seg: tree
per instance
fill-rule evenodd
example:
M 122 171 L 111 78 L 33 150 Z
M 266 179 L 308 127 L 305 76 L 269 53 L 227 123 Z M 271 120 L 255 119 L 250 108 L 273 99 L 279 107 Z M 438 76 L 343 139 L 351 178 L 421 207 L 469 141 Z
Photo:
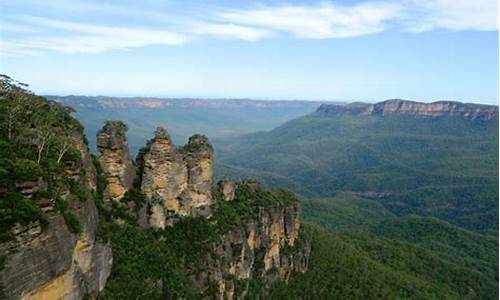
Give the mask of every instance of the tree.
M 33 96 L 30 92 L 25 89 L 28 85 L 14 80 L 8 76 L 0 74 L 0 97 L 2 110 L 5 111 L 5 121 L 4 119 L 8 139 L 12 140 L 16 131 L 20 131 L 18 126 L 23 124 L 22 120 L 25 116 L 24 112 L 31 96 Z
M 50 143 L 55 136 L 57 127 L 57 122 L 58 120 L 57 115 L 57 111 L 49 104 L 43 102 L 34 103 L 38 109 L 47 111 L 45 114 L 34 114 L 33 116 L 30 130 L 28 131 L 28 135 L 30 142 L 36 146 L 37 150 L 37 163 L 40 164 L 42 157 L 43 153 L 48 147 Z
M 58 133 L 56 137 L 56 142 L 58 154 L 57 158 L 58 165 L 64 156 L 69 150 L 75 146 L 75 138 L 74 140 L 75 127 L 72 122 L 63 122 L 59 123 Z

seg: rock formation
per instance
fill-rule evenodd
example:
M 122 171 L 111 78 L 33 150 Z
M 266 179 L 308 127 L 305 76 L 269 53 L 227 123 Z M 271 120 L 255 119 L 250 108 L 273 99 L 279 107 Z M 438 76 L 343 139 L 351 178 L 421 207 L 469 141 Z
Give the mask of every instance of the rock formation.
M 162 128 L 158 128 L 155 133 L 155 137 L 139 152 L 138 163 L 141 174 L 141 189 L 145 196 L 149 209 L 149 226 L 157 228 L 163 228 L 169 225 L 173 225 L 180 217 L 189 216 L 209 216 L 211 212 L 212 199 L 211 190 L 213 171 L 213 150 L 205 136 L 195 135 L 190 138 L 188 144 L 179 150 L 174 146 L 166 130 Z
M 217 184 L 218 189 L 222 195 L 222 199 L 225 201 L 231 201 L 234 199 L 235 195 L 235 184 L 231 181 L 226 178 L 222 178 Z
M 0 271 L 0 299 L 80 299 L 87 295 L 95 295 L 103 289 L 111 270 L 112 258 L 111 247 L 97 242 L 95 237 L 98 223 L 98 214 L 91 194 L 96 188 L 96 172 L 87 148 L 81 135 L 77 140 L 77 147 L 81 154 L 80 161 L 66 166 L 65 173 L 73 179 L 86 194 L 85 199 L 80 199 L 73 193 L 68 185 L 61 186 L 60 198 L 68 204 L 68 210 L 74 212 L 84 231 L 80 234 L 71 233 L 61 212 L 56 209 L 56 200 L 46 195 L 47 183 L 40 178 L 35 188 L 30 182 L 31 189 L 26 189 L 27 184 L 19 183 L 26 197 L 31 198 L 42 210 L 47 217 L 48 224 L 44 226 L 38 222 L 24 226 L 17 224 L 11 231 L 13 239 L 0 245 L 1 250 L 6 254 L 6 263 L 4 269 Z M 45 195 L 35 197 L 35 193 Z
M 193 265 L 186 268 L 194 271 L 193 278 L 194 285 L 201 291 L 205 291 L 216 284 L 218 299 L 240 299 L 245 297 L 250 280 L 257 278 L 263 282 L 263 294 L 275 282 L 288 280 L 292 272 L 306 272 L 310 249 L 307 243 L 298 244 L 300 226 L 298 202 L 291 202 L 285 205 L 277 203 L 252 208 L 257 208 L 255 215 L 247 216 L 243 223 L 223 234 L 219 242 L 213 244 L 213 251 L 205 258 L 203 266 Z M 173 226 L 182 218 L 189 216 L 210 217 L 216 200 L 231 203 L 236 200 L 236 192 L 239 187 L 244 187 L 248 193 L 257 195 L 265 192 L 256 179 L 248 179 L 236 184 L 225 178 L 213 185 L 213 150 L 206 137 L 201 135 L 193 135 L 185 146 L 176 148 L 166 130 L 160 127 L 156 129 L 154 136 L 138 154 L 137 161 L 141 181 L 140 189 L 144 195 L 147 208 L 145 227 L 162 228 Z M 241 282 L 246 282 L 242 287 Z
M 334 114 L 374 115 L 384 116 L 396 114 L 411 115 L 423 117 L 441 117 L 445 116 L 462 117 L 473 120 L 477 119 L 484 120 L 498 119 L 498 106 L 465 103 L 450 101 L 441 101 L 430 103 L 424 103 L 397 99 L 393 99 L 374 104 L 360 103 L 353 103 L 346 105 L 330 105 L 324 104 L 319 107 L 317 111 L 321 113 Z
M 268 288 L 274 283 L 281 281 L 287 282 L 293 272 L 303 272 L 307 270 L 310 248 L 307 242 L 297 245 L 300 226 L 297 203 L 286 206 L 260 208 L 258 215 L 254 220 L 247 221 L 242 227 L 234 229 L 224 235 L 216 249 L 215 260 L 210 261 L 208 280 L 218 283 L 218 299 L 243 299 L 248 291 L 249 280 L 257 278 L 263 282 L 263 292 L 264 296 Z M 237 289 L 238 282 L 244 282 L 243 286 Z M 295 251 L 286 251 L 291 248 Z
M 118 201 L 124 197 L 126 191 L 132 187 L 135 174 L 135 170 L 130 155 L 126 136 L 127 126 L 119 121 L 108 121 L 102 129 L 97 133 L 97 148 L 100 153 L 99 161 L 107 181 L 107 185 L 104 194 L 105 201 L 109 200 Z

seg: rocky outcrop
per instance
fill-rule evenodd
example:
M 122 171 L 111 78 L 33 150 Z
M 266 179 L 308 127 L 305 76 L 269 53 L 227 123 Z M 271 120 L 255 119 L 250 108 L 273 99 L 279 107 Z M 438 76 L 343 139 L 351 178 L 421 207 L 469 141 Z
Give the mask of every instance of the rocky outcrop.
M 64 173 L 77 183 L 85 197 L 78 196 L 73 193 L 69 185 L 61 185 L 58 197 L 68 205 L 67 210 L 75 214 L 78 221 L 82 226 L 83 230 L 79 235 L 71 232 L 64 218 L 60 208 L 56 208 L 56 199 L 46 193 L 48 184 L 40 179 L 35 189 L 30 182 L 30 192 L 26 189 L 27 185 L 19 184 L 25 196 L 31 198 L 42 210 L 47 218 L 47 225 L 43 226 L 40 222 L 31 223 L 25 226 L 18 224 L 11 230 L 13 238 L 7 242 L 0 244 L 0 248 L 5 255 L 6 263 L 4 268 L 0 273 L 0 298 L 5 299 L 80 299 L 87 295 L 95 295 L 103 289 L 111 270 L 112 258 L 111 248 L 96 241 L 95 237 L 98 223 L 98 214 L 91 194 L 96 188 L 96 172 L 87 148 L 81 136 L 77 138 L 76 147 L 81 152 L 81 159 L 76 162 L 67 162 Z M 35 193 L 42 196 L 35 197 Z
M 122 199 L 126 191 L 132 187 L 135 174 L 135 169 L 130 155 L 126 136 L 127 126 L 119 121 L 107 121 L 104 127 L 97 133 L 97 148 L 100 153 L 99 161 L 107 182 L 106 190 L 104 192 L 104 201 L 118 201 Z
M 213 251 L 207 251 L 207 257 L 201 258 L 202 264 L 198 261 L 183 261 L 182 264 L 193 278 L 194 287 L 213 298 L 215 293 L 218 299 L 243 299 L 247 293 L 252 280 L 260 280 L 262 288 L 259 292 L 264 296 L 273 283 L 288 280 L 293 272 L 306 272 L 310 249 L 309 244 L 299 237 L 300 224 L 298 202 L 288 194 L 284 195 L 282 201 L 275 201 L 277 196 L 268 192 L 254 179 L 248 179 L 236 184 L 225 178 L 213 185 L 213 150 L 207 138 L 202 135 L 193 135 L 185 146 L 177 148 L 164 128 L 158 127 L 155 135 L 139 153 L 137 159 L 139 173 L 140 189 L 144 195 L 146 211 L 144 216 L 139 216 L 139 226 L 161 229 L 175 225 L 180 219 L 188 216 L 209 218 L 209 223 L 219 235 L 217 240 L 210 240 L 209 248 Z M 219 211 L 212 217 L 216 199 L 228 207 L 229 216 L 221 215 L 226 211 Z M 226 221 L 236 216 L 239 222 Z M 224 227 L 224 231 L 215 230 L 219 225 Z M 242 196 L 236 197 L 240 187 Z M 259 198 L 258 194 L 268 198 Z M 220 225 L 219 220 L 227 225 Z M 216 291 L 211 290 L 216 286 Z
M 198 278 L 206 279 L 205 286 L 210 282 L 216 283 L 218 292 L 217 299 L 243 299 L 247 293 L 250 280 L 258 280 L 262 282 L 261 294 L 264 296 L 272 284 L 281 281 L 287 282 L 294 271 L 304 273 L 307 269 L 310 250 L 310 245 L 304 240 L 298 242 L 300 226 L 298 208 L 298 203 L 289 205 L 265 208 L 261 207 L 256 218 L 248 221 L 240 227 L 232 230 L 223 236 L 216 248 L 214 259 L 208 261 L 210 266 L 207 272 Z
M 346 105 L 330 105 L 324 104 L 319 107 L 317 112 L 327 114 L 343 114 L 366 115 L 374 115 L 383 116 L 399 114 L 404 115 L 411 115 L 423 117 L 442 117 L 446 116 L 457 117 L 461 117 L 473 120 L 477 119 L 486 120 L 498 119 L 498 106 L 463 103 L 452 101 L 441 101 L 430 103 L 426 103 L 397 99 L 393 99 L 374 104 L 358 103 L 353 103 Z
M 158 128 L 155 133 L 155 137 L 139 152 L 138 163 L 141 175 L 141 189 L 145 196 L 149 211 L 149 226 L 157 228 L 164 228 L 175 223 L 179 218 L 187 216 L 210 216 L 212 201 L 211 190 L 213 171 L 213 150 L 205 136 L 195 135 L 189 139 L 188 144 L 179 150 L 173 144 L 166 130 L 162 128 Z
M 222 178 L 217 184 L 218 191 L 220 192 L 224 201 L 231 201 L 234 199 L 235 195 L 235 184 L 231 181 L 226 178 Z

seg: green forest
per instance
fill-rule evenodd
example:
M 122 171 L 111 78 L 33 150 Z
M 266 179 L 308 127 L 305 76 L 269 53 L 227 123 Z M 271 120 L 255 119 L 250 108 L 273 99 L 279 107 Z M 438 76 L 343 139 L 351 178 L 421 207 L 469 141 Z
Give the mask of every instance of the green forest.
M 273 186 L 286 186 L 307 198 L 330 197 L 342 192 L 351 192 L 367 199 L 375 200 L 391 212 L 400 216 L 414 214 L 438 218 L 462 227 L 478 231 L 496 230 L 498 226 L 498 120 L 473 120 L 457 117 L 426 118 L 400 115 L 383 116 L 331 115 L 317 112 L 288 122 L 273 130 L 232 139 L 216 140 L 215 145 L 218 161 L 217 174 L 235 177 L 256 176 Z

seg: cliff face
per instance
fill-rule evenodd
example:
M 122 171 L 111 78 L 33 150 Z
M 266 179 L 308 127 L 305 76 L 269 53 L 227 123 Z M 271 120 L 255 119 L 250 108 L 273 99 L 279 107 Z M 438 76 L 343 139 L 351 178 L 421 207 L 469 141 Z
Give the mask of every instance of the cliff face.
M 81 155 L 78 161 L 65 163 L 64 174 L 80 187 L 80 191 L 84 196 L 76 194 L 71 184 L 63 184 L 59 186 L 59 199 L 54 198 L 47 193 L 48 183 L 41 178 L 35 182 L 20 182 L 18 186 L 25 197 L 32 199 L 42 210 L 47 217 L 47 224 L 31 223 L 25 226 L 17 224 L 11 231 L 13 237 L 10 241 L 0 244 L 1 249 L 6 255 L 6 262 L 5 267 L 0 273 L 0 298 L 5 299 L 80 299 L 85 295 L 95 295 L 103 289 L 111 270 L 112 258 L 111 247 L 97 242 L 95 238 L 98 222 L 97 210 L 93 202 L 92 194 L 96 187 L 96 172 L 82 136 L 75 137 L 76 147 Z M 77 220 L 82 227 L 81 233 L 77 234 L 71 232 L 60 207 L 62 202 L 66 203 L 65 212 L 71 212 L 75 214 Z
M 293 272 L 303 272 L 307 270 L 310 247 L 306 242 L 298 245 L 299 231 L 300 226 L 297 203 L 282 207 L 260 208 L 256 218 L 248 221 L 240 227 L 232 230 L 223 236 L 222 241 L 217 247 L 215 252 L 217 259 L 210 261 L 212 265 L 208 272 L 208 279 L 217 284 L 217 299 L 243 299 L 247 294 L 252 280 L 261 282 L 260 296 L 264 296 L 272 284 L 281 281 L 287 282 Z
M 102 129 L 97 133 L 97 148 L 100 153 L 99 161 L 107 181 L 106 189 L 104 192 L 104 201 L 118 201 L 122 199 L 126 191 L 132 187 L 135 174 L 135 169 L 130 156 L 126 135 L 127 128 L 126 125 L 118 121 L 108 121 Z
M 441 117 L 446 116 L 461 117 L 473 120 L 478 119 L 485 120 L 498 119 L 498 106 L 487 105 L 471 104 L 449 101 L 441 101 L 430 103 L 425 103 L 396 99 L 373 104 L 359 103 L 354 103 L 346 105 L 321 105 L 317 111 L 321 113 L 334 114 L 374 115 L 384 116 L 397 114 L 418 116 L 425 117 Z
M 148 207 L 148 225 L 155 228 L 163 228 L 174 224 L 179 218 L 187 216 L 209 216 L 211 212 L 212 199 L 210 191 L 212 183 L 213 167 L 213 150 L 206 137 L 197 135 L 190 138 L 188 144 L 181 149 L 177 149 L 172 143 L 168 134 L 164 128 L 157 128 L 155 136 L 140 153 L 138 158 L 141 175 L 141 189 L 145 196 Z

